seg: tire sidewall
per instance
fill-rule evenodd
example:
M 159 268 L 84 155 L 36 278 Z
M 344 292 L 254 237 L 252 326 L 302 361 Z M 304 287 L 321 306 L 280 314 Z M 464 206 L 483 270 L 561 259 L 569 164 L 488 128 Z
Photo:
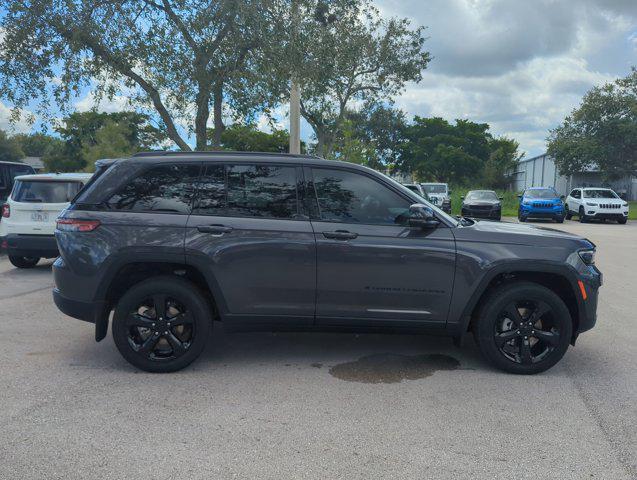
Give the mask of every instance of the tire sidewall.
M 39 257 L 31 257 L 17 256 L 9 255 L 9 260 L 11 264 L 18 268 L 33 268 L 36 266 L 40 259 Z
M 491 294 L 480 312 L 477 324 L 474 330 L 475 339 L 482 354 L 491 364 L 500 369 L 514 374 L 535 374 L 545 371 L 555 365 L 563 356 L 568 348 L 572 334 L 572 321 L 569 310 L 561 299 L 553 292 L 547 288 L 537 284 L 525 282 L 519 282 L 499 288 Z M 522 297 L 531 300 L 540 300 L 546 302 L 552 309 L 558 319 L 560 332 L 560 343 L 548 357 L 537 363 L 529 365 L 517 364 L 508 359 L 499 351 L 494 338 L 495 324 L 498 314 L 506 304 Z
M 170 276 L 163 276 L 141 282 L 133 287 L 119 300 L 114 312 L 112 331 L 113 339 L 118 350 L 127 361 L 136 367 L 149 372 L 174 372 L 187 366 L 195 360 L 205 348 L 212 326 L 212 319 L 209 308 L 201 293 L 194 284 L 178 277 Z M 183 303 L 192 314 L 194 319 L 195 335 L 191 345 L 186 353 L 177 359 L 162 361 L 154 361 L 140 355 L 131 348 L 128 342 L 125 322 L 126 316 L 138 306 L 141 301 L 154 294 L 163 294 L 174 298 Z

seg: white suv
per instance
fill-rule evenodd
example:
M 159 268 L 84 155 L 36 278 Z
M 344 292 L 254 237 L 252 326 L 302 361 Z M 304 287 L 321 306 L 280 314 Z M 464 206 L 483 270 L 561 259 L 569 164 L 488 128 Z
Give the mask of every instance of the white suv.
M 571 219 L 573 215 L 578 215 L 580 222 L 584 223 L 592 219 L 598 219 L 603 220 L 607 219 L 614 220 L 621 224 L 627 223 L 629 208 L 628 203 L 622 199 L 612 189 L 591 187 L 592 188 L 576 188 L 572 190 L 566 199 L 566 218 Z
M 54 234 L 57 217 L 84 185 L 88 182 L 92 175 L 87 173 L 69 173 L 67 174 L 38 174 L 17 176 L 11 194 L 2 208 L 2 217 L 0 223 L 0 244 L 14 266 L 21 268 L 29 268 L 35 266 L 41 258 L 53 258 L 59 256 Z

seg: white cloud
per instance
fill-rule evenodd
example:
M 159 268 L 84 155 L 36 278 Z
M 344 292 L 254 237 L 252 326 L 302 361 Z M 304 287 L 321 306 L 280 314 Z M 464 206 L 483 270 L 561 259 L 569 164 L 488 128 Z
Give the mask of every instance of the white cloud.
M 112 99 L 102 98 L 98 102 L 94 92 L 90 90 L 84 97 L 75 102 L 74 106 L 77 111 L 82 112 L 88 111 L 96 107 L 97 111 L 107 113 L 117 112 L 131 109 L 129 102 L 129 98 L 123 95 L 115 95 Z
M 0 101 L 0 130 L 4 130 L 10 134 L 27 133 L 31 131 L 32 127 L 32 123 L 30 122 L 28 117 L 33 114 L 28 111 L 22 111 L 19 119 L 13 122 L 11 120 L 12 109 Z

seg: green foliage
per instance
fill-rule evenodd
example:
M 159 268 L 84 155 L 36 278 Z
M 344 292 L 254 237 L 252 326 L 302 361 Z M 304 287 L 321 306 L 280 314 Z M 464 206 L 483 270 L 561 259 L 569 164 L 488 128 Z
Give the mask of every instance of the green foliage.
M 548 140 L 548 153 L 554 158 L 561 175 L 568 175 L 597 167 L 608 181 L 637 174 L 637 69 L 633 68 L 632 72 L 627 77 L 605 85 L 591 89 L 584 97 L 581 103 L 564 121 L 562 125 L 551 131 Z
M 301 66 L 295 73 L 301 85 L 301 113 L 312 127 L 317 141 L 316 151 L 319 156 L 329 157 L 341 131 L 351 103 L 382 100 L 387 101 L 402 91 L 406 82 L 419 80 L 430 59 L 430 54 L 422 49 L 425 41 L 423 27 L 412 28 L 409 20 L 396 18 L 384 19 L 369 0 L 337 0 L 329 3 L 329 8 L 323 5 L 319 17 L 324 21 L 317 21 L 316 7 L 309 1 L 301 10 L 301 22 L 297 47 L 290 56 L 297 59 L 292 64 Z
M 48 169 L 52 171 L 71 171 L 92 170 L 94 161 L 99 158 L 110 158 L 124 156 L 139 151 L 153 149 L 165 139 L 164 133 L 152 126 L 147 115 L 134 112 L 101 113 L 90 111 L 74 113 L 66 117 L 56 129 L 64 141 L 61 145 L 57 145 L 43 156 L 43 161 Z
M 86 171 L 94 171 L 94 164 L 96 160 L 103 158 L 119 158 L 131 155 L 135 149 L 134 145 L 130 142 L 130 130 L 125 124 L 108 121 L 95 132 L 94 142 L 83 146 L 82 149 L 82 157 L 87 164 Z
M 24 153 L 21 147 L 19 142 L 13 137 L 8 136 L 4 130 L 0 130 L 0 161 L 8 161 L 15 162 L 20 161 L 24 157 Z
M 289 150 L 289 134 L 286 130 L 273 128 L 271 133 L 269 133 L 258 130 L 254 124 L 243 125 L 241 124 L 234 124 L 224 129 L 221 135 L 221 147 L 228 150 L 237 151 L 266 152 L 287 153 Z M 212 128 L 209 132 L 209 138 L 215 134 Z M 305 145 L 302 141 L 301 150 L 305 152 Z
M 35 133 L 31 134 L 18 134 L 13 137 L 20 145 L 25 156 L 38 157 L 42 157 L 62 142 L 60 139 L 43 133 Z
M 216 123 L 221 121 L 221 104 L 226 102 L 242 115 L 268 106 L 280 96 L 284 80 L 272 72 L 274 63 L 268 53 L 285 38 L 288 3 L 278 0 L 222 0 L 211 2 L 196 0 L 125 0 L 96 2 L 83 0 L 26 0 L 18 2 L 9 2 L 0 17 L 0 29 L 4 34 L 0 42 L 0 96 L 19 109 L 38 101 L 37 113 L 42 116 L 50 115 L 52 100 L 67 114 L 71 98 L 84 87 L 96 83 L 94 93 L 98 99 L 110 98 L 121 92 L 143 111 L 154 111 L 168 137 L 181 149 L 190 149 L 176 126 L 183 121 L 196 136 L 198 148 L 206 148 L 206 125 L 210 116 L 210 106 L 214 105 Z
M 380 167 L 376 150 L 373 144 L 364 138 L 356 129 L 356 127 L 351 120 L 345 119 L 342 123 L 337 141 L 336 142 L 329 158 L 340 160 L 376 168 Z
M 490 133 L 488 124 L 476 123 L 466 120 L 456 120 L 455 126 L 440 117 L 424 118 L 416 116 L 413 122 L 405 129 L 405 141 L 401 147 L 400 168 L 413 172 L 417 178 L 423 181 L 436 181 L 467 185 L 479 178 L 487 187 L 503 187 L 506 183 L 505 172 L 517 163 L 520 157 L 517 142 L 504 138 L 494 139 Z

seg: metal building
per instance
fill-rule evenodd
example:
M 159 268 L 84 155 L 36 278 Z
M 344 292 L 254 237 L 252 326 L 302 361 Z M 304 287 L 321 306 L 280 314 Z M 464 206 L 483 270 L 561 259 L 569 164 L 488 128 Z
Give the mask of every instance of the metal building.
M 627 177 L 611 182 L 605 182 L 598 170 L 593 169 L 568 176 L 560 175 L 552 158 L 547 153 L 538 156 L 521 160 L 515 171 L 511 173 L 511 187 L 513 191 L 520 192 L 529 187 L 542 186 L 550 186 L 555 188 L 560 195 L 567 195 L 575 187 L 604 187 L 611 188 L 626 200 L 637 200 L 637 177 Z

